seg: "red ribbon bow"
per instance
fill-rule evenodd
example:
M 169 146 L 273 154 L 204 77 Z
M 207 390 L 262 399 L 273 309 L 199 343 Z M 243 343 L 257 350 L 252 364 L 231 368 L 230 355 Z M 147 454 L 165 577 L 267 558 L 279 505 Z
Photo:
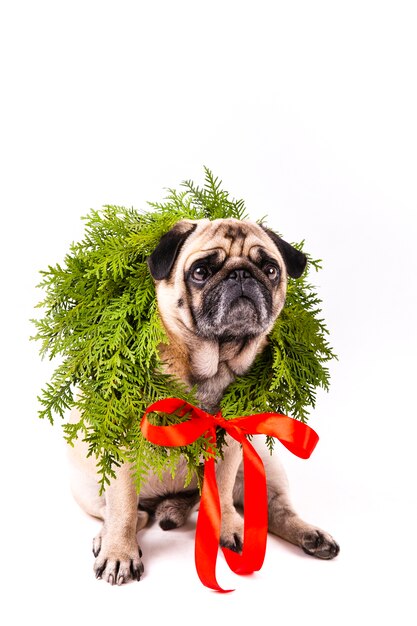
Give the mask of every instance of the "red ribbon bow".
M 242 445 L 244 468 L 244 532 L 242 553 L 238 554 L 226 548 L 221 548 L 229 566 L 236 574 L 247 574 L 261 569 L 265 556 L 268 521 L 266 477 L 264 467 L 261 459 L 250 442 L 246 439 L 246 435 L 263 434 L 275 437 L 294 454 L 301 458 L 309 458 L 318 441 L 318 435 L 307 425 L 285 415 L 274 413 L 265 413 L 225 420 L 220 412 L 212 415 L 178 398 L 169 398 L 156 402 L 148 407 L 142 419 L 141 430 L 144 437 L 154 444 L 168 447 L 189 445 L 204 433 L 208 441 L 208 452 L 216 442 L 216 427 L 220 426 L 232 437 Z M 215 473 L 215 458 L 209 458 L 205 463 L 203 484 L 196 530 L 195 557 L 197 573 L 202 583 L 209 588 L 222 592 L 229 591 L 221 588 L 216 579 L 216 562 L 219 545 L 221 521 L 221 511 Z M 153 426 L 147 419 L 148 414 L 157 411 L 170 414 L 181 409 L 181 416 L 190 414 L 190 419 L 179 424 L 168 426 Z

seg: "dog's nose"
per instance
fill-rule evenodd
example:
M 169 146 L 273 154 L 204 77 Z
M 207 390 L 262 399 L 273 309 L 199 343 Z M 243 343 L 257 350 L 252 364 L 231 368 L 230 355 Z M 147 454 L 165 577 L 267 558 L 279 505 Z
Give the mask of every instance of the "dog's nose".
M 234 270 L 229 274 L 228 279 L 241 282 L 245 279 L 250 278 L 252 277 L 251 273 L 248 270 L 244 269 L 237 269 L 235 270 Z

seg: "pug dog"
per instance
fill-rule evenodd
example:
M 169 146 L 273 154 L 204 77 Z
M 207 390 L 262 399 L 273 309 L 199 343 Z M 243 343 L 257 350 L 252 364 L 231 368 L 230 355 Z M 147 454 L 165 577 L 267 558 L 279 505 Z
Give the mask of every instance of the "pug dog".
M 253 222 L 231 219 L 180 221 L 162 238 L 148 260 L 149 270 L 155 282 L 158 307 L 169 341 L 159 348 L 164 370 L 197 390 L 199 405 L 209 413 L 217 413 L 225 390 L 236 377 L 244 374 L 267 343 L 267 337 L 285 303 L 287 276 L 300 277 L 306 265 L 306 256 L 273 232 Z M 199 496 L 196 481 L 184 488 L 186 472 L 185 460 L 180 463 L 174 478 L 168 472 L 161 480 L 150 472 L 138 495 L 133 484 L 131 467 L 126 463 L 116 470 L 116 476 L 103 495 L 99 495 L 96 471 L 93 459 L 87 458 L 85 442 L 79 441 L 70 450 L 72 465 L 72 488 L 75 498 L 86 512 L 103 520 L 102 528 L 93 541 L 96 577 L 118 585 L 140 579 L 144 570 L 137 538 L 138 531 L 145 526 L 151 514 L 163 529 L 168 530 L 183 525 L 192 510 L 198 507 Z M 267 478 L 269 531 L 300 547 L 308 554 L 323 559 L 331 559 L 339 553 L 339 546 L 328 533 L 302 520 L 294 510 L 289 500 L 286 476 L 275 454 L 271 457 L 262 440 L 255 436 L 254 443 L 264 462 Z M 243 489 L 240 445 L 233 439 L 226 435 L 223 450 L 223 457 L 217 464 L 216 472 L 221 506 L 221 545 L 238 552 L 242 551 L 243 521 L 236 507 L 242 507 Z M 79 416 L 75 410 L 71 419 L 78 422 Z

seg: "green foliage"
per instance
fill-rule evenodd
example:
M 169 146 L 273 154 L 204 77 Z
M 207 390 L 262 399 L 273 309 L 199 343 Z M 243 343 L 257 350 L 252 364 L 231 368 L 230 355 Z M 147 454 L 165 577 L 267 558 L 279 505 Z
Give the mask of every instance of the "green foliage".
M 107 485 L 118 465 L 125 461 L 134 463 L 137 488 L 149 468 L 158 473 L 169 471 L 173 474 L 180 455 L 187 457 L 190 481 L 193 474 L 200 475 L 201 461 L 207 454 L 203 437 L 188 447 L 164 449 L 147 442 L 140 432 L 140 419 L 148 405 L 164 397 L 179 396 L 195 404 L 193 392 L 185 389 L 181 383 L 163 373 L 157 347 L 167 340 L 157 309 L 154 286 L 146 261 L 162 236 L 180 219 L 248 218 L 243 201 L 231 199 L 219 180 L 206 168 L 204 188 L 199 188 L 190 181 L 185 182 L 181 191 L 170 190 L 164 203 L 150 203 L 151 210 L 141 212 L 117 206 L 106 206 L 100 211 L 93 210 L 85 219 L 85 239 L 72 245 L 62 265 L 51 266 L 41 273 L 43 278 L 40 286 L 46 295 L 38 306 L 43 310 L 43 318 L 33 320 L 38 332 L 34 338 L 41 342 L 40 355 L 60 359 L 50 381 L 41 392 L 39 416 L 53 422 L 55 416 L 64 417 L 69 409 L 76 406 L 80 411 L 80 422 L 64 424 L 65 437 L 70 445 L 79 436 L 88 443 L 89 455 L 96 456 L 102 489 Z M 286 306 L 270 335 L 269 345 L 256 361 L 248 374 L 236 380 L 227 391 L 221 404 L 225 418 L 262 411 L 286 412 L 304 421 L 309 408 L 315 404 L 315 391 L 318 386 L 328 389 L 329 372 L 324 366 L 334 355 L 327 341 L 327 329 L 320 315 L 320 301 L 306 274 L 300 280 L 289 280 Z M 175 420 L 175 416 L 160 416 L 160 424 Z M 319 263 L 310 259 L 309 267 L 319 268 Z

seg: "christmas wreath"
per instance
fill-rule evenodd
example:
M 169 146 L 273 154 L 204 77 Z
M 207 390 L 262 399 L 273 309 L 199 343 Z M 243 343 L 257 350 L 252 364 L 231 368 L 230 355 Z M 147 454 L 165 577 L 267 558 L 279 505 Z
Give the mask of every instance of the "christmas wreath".
M 205 169 L 205 184 L 200 188 L 190 181 L 183 182 L 181 191 L 170 189 L 163 203 L 149 203 L 149 210 L 141 211 L 119 206 L 106 206 L 87 215 L 84 240 L 73 244 L 63 262 L 41 272 L 44 298 L 38 305 L 43 311 L 43 316 L 33 320 L 37 330 L 34 339 L 41 341 L 40 354 L 59 361 L 50 381 L 41 392 L 39 416 L 53 423 L 55 416 L 64 417 L 69 409 L 76 407 L 80 410 L 80 421 L 63 425 L 65 437 L 70 445 L 78 436 L 87 441 L 90 455 L 95 455 L 102 489 L 113 475 L 115 467 L 126 461 L 132 462 L 138 491 L 143 477 L 151 469 L 159 474 L 168 469 L 174 474 L 180 454 L 188 460 L 188 480 L 196 473 L 199 477 L 202 462 L 213 450 L 208 450 L 203 436 L 190 445 L 169 449 L 155 445 L 144 438 L 140 428 L 140 419 L 149 405 L 164 398 L 178 397 L 195 404 L 194 390 L 185 389 L 179 381 L 163 373 L 157 347 L 168 340 L 158 313 L 153 280 L 147 267 L 147 259 L 163 236 L 181 219 L 224 218 L 249 219 L 243 201 L 232 199 L 209 169 Z M 310 270 L 320 270 L 321 263 L 308 255 L 307 270 L 300 279 L 289 279 L 285 306 L 269 336 L 269 342 L 248 373 L 234 381 L 226 391 L 221 404 L 224 419 L 260 412 L 286 413 L 305 423 L 310 408 L 315 406 L 317 387 L 328 388 L 329 372 L 326 365 L 335 355 L 328 341 L 328 330 L 321 316 L 321 301 L 309 279 Z M 173 423 L 175 415 L 159 415 L 158 425 Z M 221 438 L 214 454 L 221 454 Z M 272 448 L 274 439 L 268 436 L 267 443 Z M 302 250 L 303 242 L 293 245 Z

